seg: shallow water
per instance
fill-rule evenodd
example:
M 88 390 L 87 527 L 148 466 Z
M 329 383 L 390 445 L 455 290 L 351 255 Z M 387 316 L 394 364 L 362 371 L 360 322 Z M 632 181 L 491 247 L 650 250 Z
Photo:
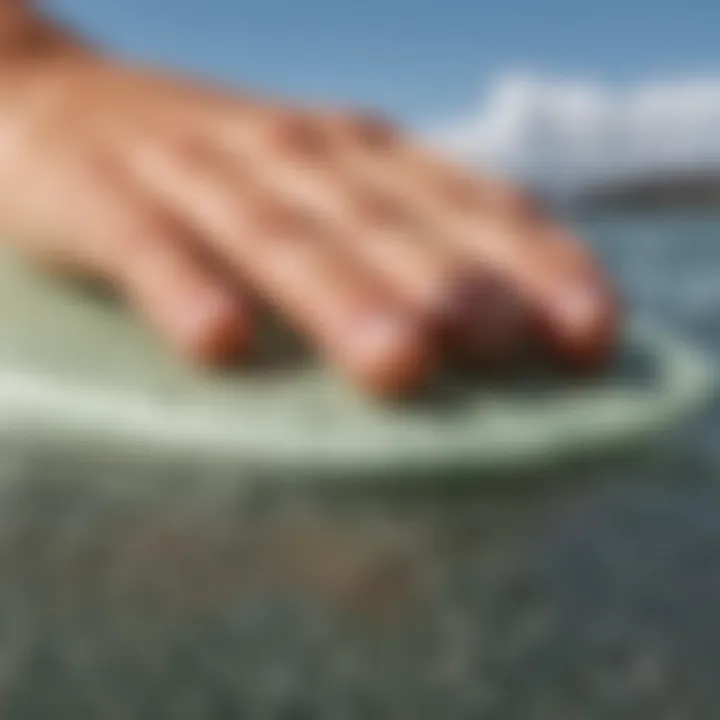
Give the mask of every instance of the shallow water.
M 11 718 L 327 718 L 514 718 L 531 720 L 717 718 L 720 635 L 716 616 L 720 600 L 720 455 L 715 443 L 720 414 L 717 407 L 652 448 L 652 452 L 591 471 L 579 469 L 564 482 L 537 493 L 490 496 L 473 491 L 346 499 L 209 497 L 173 475 L 173 493 L 146 497 L 93 493 L 91 482 L 62 484 L 42 457 L 24 458 L 11 471 L 28 482 L 0 484 L 0 716 Z M 630 303 L 692 338 L 713 353 L 720 353 L 720 218 L 607 218 L 587 222 L 587 233 L 620 277 Z M 82 469 L 89 477 L 112 470 L 96 465 Z

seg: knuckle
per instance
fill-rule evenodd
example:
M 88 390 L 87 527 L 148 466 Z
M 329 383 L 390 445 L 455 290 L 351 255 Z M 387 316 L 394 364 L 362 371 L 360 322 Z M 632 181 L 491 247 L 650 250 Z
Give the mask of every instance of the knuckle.
M 366 219 L 381 225 L 399 225 L 409 223 L 410 219 L 410 213 L 409 209 L 385 193 L 377 191 L 366 190 L 359 195 L 357 203 L 360 216 Z
M 454 174 L 444 180 L 444 187 L 447 200 L 455 206 L 462 210 L 472 211 L 482 209 L 486 207 L 481 187 L 477 179 L 471 176 L 461 175 L 455 176 Z
M 302 155 L 318 155 L 323 153 L 327 150 L 329 139 L 326 129 L 322 123 L 313 117 L 300 114 L 282 114 L 266 122 L 268 143 L 278 152 Z
M 318 235 L 319 229 L 319 223 L 313 215 L 291 205 L 275 203 L 267 203 L 256 209 L 256 223 L 261 236 L 266 242 L 271 241 L 275 244 L 284 244 L 292 240 L 293 245 Z
M 530 193 L 510 187 L 501 187 L 496 190 L 495 202 L 500 212 L 510 218 L 522 221 L 536 221 L 542 218 L 543 214 L 539 203 Z
M 368 148 L 376 150 L 384 150 L 393 146 L 399 138 L 399 132 L 391 121 L 381 116 L 372 114 L 358 114 L 350 117 L 345 120 L 348 135 L 356 141 Z

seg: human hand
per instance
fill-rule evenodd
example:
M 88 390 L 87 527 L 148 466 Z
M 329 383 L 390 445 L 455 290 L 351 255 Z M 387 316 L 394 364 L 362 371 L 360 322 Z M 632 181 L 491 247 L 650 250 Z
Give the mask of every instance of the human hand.
M 330 111 L 295 108 L 116 63 L 88 50 L 57 48 L 24 56 L 0 68 L 0 230 L 39 261 L 111 282 L 178 352 L 207 363 L 241 357 L 252 339 L 252 305 L 257 298 L 269 304 L 357 384 L 379 394 L 408 392 L 425 381 L 447 354 L 463 354 L 479 364 L 508 362 L 532 344 L 569 368 L 595 367 L 607 357 L 616 334 L 617 315 L 609 282 L 587 250 L 511 188 L 470 175 L 426 151 L 402 133 L 374 119 Z

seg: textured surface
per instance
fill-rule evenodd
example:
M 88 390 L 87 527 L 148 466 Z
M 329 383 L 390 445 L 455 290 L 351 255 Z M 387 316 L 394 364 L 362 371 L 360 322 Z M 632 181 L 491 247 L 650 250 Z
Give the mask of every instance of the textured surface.
M 469 471 L 475 473 L 524 468 L 611 450 L 657 432 L 699 403 L 708 392 L 714 373 L 693 350 L 660 334 L 637 328 L 630 331 L 615 368 L 606 379 L 586 384 L 560 384 L 547 377 L 506 382 L 505 387 L 479 386 L 468 379 L 443 382 L 426 401 L 402 407 L 380 406 L 362 398 L 294 350 L 280 334 L 265 340 L 263 349 L 271 369 L 256 368 L 223 375 L 204 375 L 175 361 L 114 303 L 78 292 L 78 288 L 29 272 L 22 265 L 8 261 L 0 265 L 0 302 L 15 312 L 0 314 L 0 431 L 60 446 L 75 456 L 100 451 L 106 459 L 185 460 L 204 470 L 231 470 L 237 479 L 261 476 L 292 480 L 339 474 L 367 480 L 417 475 L 420 471 L 436 472 Z

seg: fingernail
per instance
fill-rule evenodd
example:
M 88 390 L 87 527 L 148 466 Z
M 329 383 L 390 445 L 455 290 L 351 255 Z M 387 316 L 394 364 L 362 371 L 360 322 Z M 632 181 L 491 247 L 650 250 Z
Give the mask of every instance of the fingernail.
M 233 308 L 228 294 L 215 288 L 210 288 L 197 293 L 187 298 L 186 304 L 183 316 L 183 323 L 188 332 L 193 332 L 214 324 L 228 315 Z
M 616 344 L 618 332 L 618 308 L 616 300 L 610 292 L 604 292 L 603 287 L 590 284 L 580 284 L 572 286 L 566 290 L 559 316 L 562 320 L 564 326 L 560 329 L 561 335 L 561 352 L 571 364 L 579 369 L 594 369 L 606 363 L 609 359 Z
M 398 315 L 390 313 L 380 313 L 366 318 L 360 324 L 356 332 L 356 344 L 363 355 L 370 357 L 374 356 L 381 352 L 398 344 L 409 336 L 406 320 Z
M 416 388 L 429 374 L 431 362 L 424 336 L 416 324 L 409 318 L 397 313 L 389 312 L 368 316 L 360 322 L 352 336 L 351 361 L 363 377 L 363 381 L 376 391 L 384 394 L 388 393 L 403 392 Z
M 214 289 L 197 294 L 188 304 L 182 318 L 182 330 L 185 342 L 190 348 L 205 358 L 210 360 L 228 357 L 238 352 L 248 340 L 248 329 L 244 322 L 240 322 L 240 315 L 237 304 L 231 294 L 225 291 Z
M 562 296 L 561 314 L 567 330 L 573 333 L 581 333 L 595 327 L 603 314 L 605 308 L 597 288 L 587 283 L 578 283 L 567 288 Z

